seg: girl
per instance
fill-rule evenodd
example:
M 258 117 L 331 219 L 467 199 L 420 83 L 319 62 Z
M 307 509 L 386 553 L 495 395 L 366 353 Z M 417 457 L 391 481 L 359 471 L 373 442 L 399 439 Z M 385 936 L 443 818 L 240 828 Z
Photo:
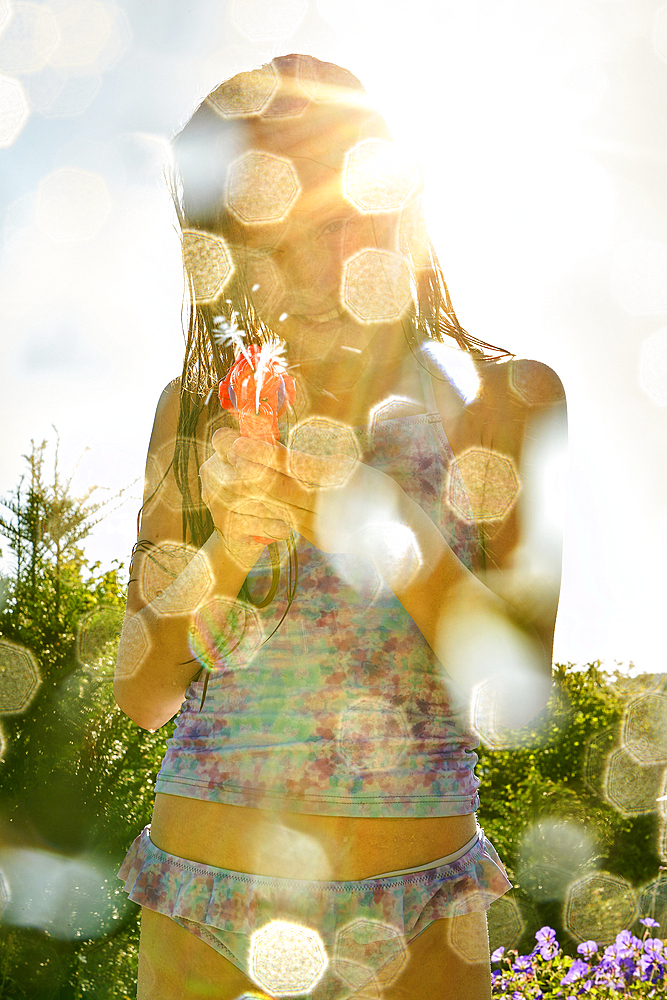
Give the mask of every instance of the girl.
M 118 705 L 140 726 L 153 730 L 180 714 L 158 778 L 153 823 L 135 840 L 120 872 L 131 898 L 143 906 L 138 993 L 140 1000 L 298 996 L 483 1000 L 491 995 L 486 909 L 510 887 L 500 860 L 477 824 L 476 733 L 528 721 L 547 700 L 560 567 L 559 546 L 539 528 L 544 457 L 563 430 L 563 392 L 553 372 L 472 339 L 459 325 L 422 221 L 418 172 L 399 152 L 356 78 L 339 67 L 292 54 L 221 84 L 201 105 L 175 141 L 175 197 L 192 302 L 183 375 L 160 398 L 149 449 L 146 493 L 114 683 Z

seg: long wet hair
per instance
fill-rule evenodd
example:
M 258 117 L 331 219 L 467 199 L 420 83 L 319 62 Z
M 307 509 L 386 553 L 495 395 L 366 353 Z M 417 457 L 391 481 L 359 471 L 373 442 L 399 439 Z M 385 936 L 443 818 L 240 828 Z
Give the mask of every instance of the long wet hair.
M 220 411 L 216 389 L 234 362 L 233 349 L 215 339 L 221 322 L 235 325 L 247 343 L 260 343 L 272 334 L 257 314 L 242 268 L 225 255 L 227 243 L 239 238 L 239 225 L 225 203 L 228 165 L 253 146 L 253 139 L 267 139 L 287 120 L 304 121 L 312 106 L 317 106 L 323 140 L 334 144 L 339 152 L 349 149 L 361 135 L 390 138 L 385 122 L 370 105 L 360 81 L 345 69 L 307 56 L 294 54 L 276 58 L 261 69 L 235 76 L 215 89 L 199 106 L 173 142 L 174 164 L 170 187 L 184 239 L 184 263 L 188 293 L 185 355 L 182 374 L 179 419 L 173 462 L 173 472 L 183 497 L 183 539 L 199 548 L 213 531 L 211 515 L 202 501 L 199 483 L 197 496 L 191 496 L 189 471 L 193 461 L 197 469 L 205 457 L 198 452 L 198 431 L 204 419 L 208 427 L 224 424 L 227 418 Z M 413 238 L 405 241 L 404 249 L 412 280 L 413 309 L 403 322 L 406 339 L 414 355 L 423 341 L 455 342 L 459 348 L 481 359 L 500 360 L 511 353 L 471 336 L 458 321 L 434 248 L 425 230 L 419 197 L 412 204 Z

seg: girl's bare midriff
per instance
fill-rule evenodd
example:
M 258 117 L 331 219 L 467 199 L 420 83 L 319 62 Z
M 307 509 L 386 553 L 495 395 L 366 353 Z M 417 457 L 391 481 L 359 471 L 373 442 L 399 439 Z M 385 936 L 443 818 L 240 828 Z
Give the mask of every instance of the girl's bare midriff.
M 245 873 L 287 878 L 341 881 L 358 880 L 382 873 L 425 864 L 454 852 L 463 846 L 475 835 L 476 815 L 420 818 L 368 818 L 313 815 L 241 807 L 161 793 L 157 793 L 151 828 L 151 840 L 162 850 L 194 862 Z

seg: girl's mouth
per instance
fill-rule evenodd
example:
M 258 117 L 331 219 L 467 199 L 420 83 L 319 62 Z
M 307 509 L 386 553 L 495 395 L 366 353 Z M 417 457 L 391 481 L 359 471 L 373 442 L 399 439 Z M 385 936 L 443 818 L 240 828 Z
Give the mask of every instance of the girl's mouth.
M 334 310 L 320 314 L 313 314 L 307 315 L 298 313 L 297 318 L 303 321 L 321 324 L 333 321 L 337 319 L 342 315 L 342 311 L 339 307 Z

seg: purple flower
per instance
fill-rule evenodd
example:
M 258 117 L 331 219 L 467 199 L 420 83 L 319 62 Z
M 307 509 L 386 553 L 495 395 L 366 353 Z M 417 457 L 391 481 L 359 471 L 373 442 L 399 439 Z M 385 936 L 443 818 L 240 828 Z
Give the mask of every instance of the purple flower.
M 567 974 L 560 981 L 560 985 L 568 985 L 583 977 L 583 975 L 589 971 L 589 965 L 585 962 L 579 959 L 575 959 Z
M 492 953 L 491 958 L 491 962 L 498 962 L 502 959 L 505 949 L 504 947 L 499 947 Z
M 648 938 L 644 941 L 643 946 L 645 953 L 653 958 L 662 957 L 663 951 L 663 943 L 661 939 L 655 938 Z
M 646 918 L 641 918 L 639 922 L 646 927 L 652 928 L 661 926 L 660 924 L 652 918 L 648 917 L 644 917 Z
M 518 956 L 515 962 L 512 966 L 513 971 L 517 972 L 532 971 L 532 962 L 530 956 Z
M 559 945 L 556 939 L 556 931 L 547 926 L 543 926 L 535 935 L 539 951 L 543 959 L 548 960 L 552 959 L 558 953 Z
M 577 949 L 578 953 L 582 955 L 586 958 L 591 958 L 598 950 L 598 946 L 596 942 L 592 940 L 589 940 L 578 945 Z

